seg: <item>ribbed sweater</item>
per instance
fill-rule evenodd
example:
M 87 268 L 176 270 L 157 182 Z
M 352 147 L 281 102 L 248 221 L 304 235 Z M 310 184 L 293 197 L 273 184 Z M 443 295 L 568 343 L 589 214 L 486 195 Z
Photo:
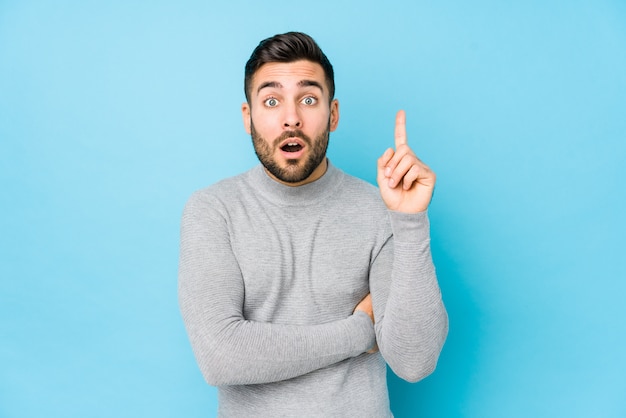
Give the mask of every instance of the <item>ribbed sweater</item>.
M 182 219 L 179 276 L 179 301 L 183 318 L 196 359 L 206 381 L 218 388 L 218 416 L 225 417 L 391 417 L 386 380 L 386 363 L 400 378 L 415 382 L 433 372 L 447 334 L 448 322 L 430 253 L 428 213 L 407 214 L 387 210 L 376 187 L 343 172 L 329 163 L 327 172 L 317 181 L 298 187 L 286 186 L 271 179 L 260 165 L 240 175 L 226 179 L 194 193 L 185 206 Z M 369 291 L 372 295 L 375 326 L 364 312 L 353 313 L 354 308 Z M 377 343 L 379 351 L 373 354 L 366 353 Z

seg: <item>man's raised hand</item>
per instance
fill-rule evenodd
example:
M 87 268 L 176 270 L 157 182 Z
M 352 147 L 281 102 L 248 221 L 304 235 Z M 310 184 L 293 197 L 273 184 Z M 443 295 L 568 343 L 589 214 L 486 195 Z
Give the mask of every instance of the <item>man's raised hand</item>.
M 391 210 L 408 213 L 415 213 L 425 211 L 428 207 L 431 200 L 436 180 L 436 175 L 429 167 L 419 160 L 413 151 L 407 144 L 405 111 L 401 110 L 396 114 L 395 135 L 395 149 L 389 148 L 378 160 L 377 180 L 382 198 L 387 207 Z

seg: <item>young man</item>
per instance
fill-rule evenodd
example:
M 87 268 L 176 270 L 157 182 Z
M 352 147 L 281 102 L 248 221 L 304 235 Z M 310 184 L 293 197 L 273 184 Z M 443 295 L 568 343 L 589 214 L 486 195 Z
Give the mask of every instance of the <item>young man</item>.
M 198 364 L 208 384 L 219 386 L 219 416 L 232 417 L 318 416 L 323 417 L 391 417 L 386 382 L 386 363 L 401 379 L 419 381 L 434 370 L 449 327 L 430 254 L 427 210 L 435 183 L 435 174 L 415 156 L 406 141 L 404 112 L 397 113 L 394 150 L 390 148 L 378 159 L 378 189 L 337 169 L 325 158 L 330 132 L 337 128 L 340 107 L 334 96 L 333 67 L 313 39 L 303 33 L 288 33 L 263 40 L 252 54 L 245 71 L 246 102 L 242 106 L 243 121 L 261 164 L 242 174 L 194 193 L 186 205 L 182 219 L 179 294 L 182 314 Z

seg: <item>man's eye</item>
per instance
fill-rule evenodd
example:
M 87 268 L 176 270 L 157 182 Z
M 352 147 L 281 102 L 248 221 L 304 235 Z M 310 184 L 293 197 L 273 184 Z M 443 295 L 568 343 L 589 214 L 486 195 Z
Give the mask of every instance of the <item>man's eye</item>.
M 274 107 L 278 105 L 278 100 L 274 98 L 270 98 L 264 101 L 265 105 L 269 107 Z
M 305 97 L 302 101 L 303 104 L 308 105 L 313 105 L 317 103 L 317 99 L 313 97 L 309 96 L 307 97 Z

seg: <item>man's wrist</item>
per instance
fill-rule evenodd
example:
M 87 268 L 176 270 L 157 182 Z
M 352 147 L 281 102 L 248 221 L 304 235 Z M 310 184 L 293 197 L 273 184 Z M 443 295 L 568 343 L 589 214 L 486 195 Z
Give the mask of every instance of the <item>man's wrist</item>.
M 354 312 L 352 316 L 355 320 L 355 324 L 357 328 L 356 332 L 351 335 L 355 335 L 353 342 L 356 355 L 366 352 L 371 349 L 376 345 L 376 341 L 374 325 L 368 314 L 363 311 L 359 310 Z

